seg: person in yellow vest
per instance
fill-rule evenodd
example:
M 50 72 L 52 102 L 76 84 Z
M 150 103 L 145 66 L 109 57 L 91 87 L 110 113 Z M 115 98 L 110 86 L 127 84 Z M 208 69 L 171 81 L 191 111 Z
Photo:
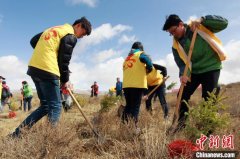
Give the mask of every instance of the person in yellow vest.
M 166 87 L 165 83 L 162 83 L 164 77 L 165 78 L 167 75 L 167 71 L 166 67 L 157 64 L 153 64 L 153 69 L 147 76 L 147 78 L 148 90 L 144 93 L 147 94 L 153 90 L 156 87 L 160 84 L 161 84 L 148 98 L 145 94 L 144 99 L 146 99 L 146 108 L 151 114 L 152 112 L 152 99 L 156 93 L 157 97 L 158 96 L 163 112 L 164 116 L 164 119 L 167 119 L 168 117 L 168 105 L 165 98 L 165 91 Z
M 109 88 L 108 95 L 112 97 L 115 92 L 116 94 L 116 91 L 115 86 L 113 86 Z
M 123 88 L 125 96 L 126 102 L 126 104 L 122 117 L 123 122 L 128 122 L 130 118 L 134 120 L 137 125 L 139 112 L 142 97 L 144 90 L 147 89 L 147 73 L 151 72 L 152 70 L 152 63 L 150 58 L 145 54 L 143 46 L 141 42 L 135 42 L 132 46 L 131 50 L 129 54 L 125 60 L 123 64 Z
M 1 76 L 0 77 L 0 112 L 3 112 L 2 101 L 1 96 L 2 98 L 2 81 L 6 79 L 5 78 Z
M 66 87 L 69 80 L 69 65 L 73 50 L 76 44 L 78 39 L 90 34 L 92 29 L 91 24 L 84 16 L 74 22 L 72 25 L 68 24 L 61 25 L 52 27 L 47 29 L 43 32 L 36 35 L 30 41 L 31 45 L 34 49 L 32 57 L 29 62 L 27 74 L 31 77 L 36 87 L 37 93 L 40 100 L 40 106 L 27 117 L 16 129 L 11 135 L 14 137 L 19 137 L 21 134 L 21 129 L 26 126 L 29 128 L 33 126 L 36 122 L 46 115 L 51 125 L 55 126 L 59 120 L 60 115 L 61 111 L 61 104 L 60 87 Z
M 179 69 L 180 82 L 185 85 L 182 96 L 181 100 L 188 101 L 194 92 L 201 83 L 202 85 L 202 97 L 206 100 L 208 96 L 208 92 L 212 92 L 216 88 L 218 87 L 218 83 L 220 72 L 222 65 L 221 61 L 226 59 L 224 51 L 221 45 L 221 41 L 216 37 L 214 33 L 220 32 L 226 28 L 228 24 L 228 20 L 220 16 L 210 15 L 204 16 L 197 20 L 193 21 L 189 24 L 184 24 L 178 15 L 173 14 L 168 16 L 163 27 L 163 30 L 168 32 L 173 38 L 173 44 L 172 49 L 175 61 Z M 194 46 L 192 54 L 191 62 L 187 76 L 183 76 L 183 72 L 187 61 L 187 54 L 189 50 L 192 37 L 193 33 L 197 28 L 197 35 Z M 185 125 L 186 117 L 185 112 L 188 112 L 188 108 L 185 102 L 181 102 L 178 123 L 178 130 L 182 129 Z

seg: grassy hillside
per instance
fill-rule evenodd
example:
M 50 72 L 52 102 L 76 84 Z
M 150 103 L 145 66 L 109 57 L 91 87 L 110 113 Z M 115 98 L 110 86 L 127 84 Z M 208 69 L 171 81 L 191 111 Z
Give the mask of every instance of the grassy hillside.
M 17 117 L 12 119 L 8 118 L 8 110 L 6 107 L 4 113 L 0 114 L 0 158 L 15 159 L 27 159 L 32 158 L 36 159 L 49 158 L 59 158 L 63 159 L 74 158 L 98 158 L 102 159 L 111 158 L 123 159 L 128 158 L 139 158 L 160 159 L 168 158 L 167 144 L 176 139 L 188 139 L 188 135 L 183 131 L 175 134 L 167 136 L 166 131 L 171 124 L 174 109 L 176 100 L 176 93 L 168 93 L 167 99 L 170 109 L 170 115 L 169 120 L 164 120 L 162 111 L 158 99 L 153 105 L 153 113 L 151 116 L 145 109 L 145 105 L 142 101 L 139 124 L 142 133 L 137 136 L 132 124 L 127 125 L 123 125 L 117 114 L 119 102 L 111 104 L 108 111 L 100 111 L 102 107 L 100 103 L 104 96 L 96 98 L 90 98 L 87 96 L 77 95 L 81 105 L 84 105 L 83 110 L 94 126 L 100 135 L 100 138 L 96 138 L 75 105 L 68 113 L 62 112 L 60 123 L 57 128 L 52 128 L 47 123 L 45 118 L 36 124 L 32 129 L 24 131 L 22 139 L 14 139 L 5 137 L 11 132 L 21 123 L 29 113 L 25 113 L 19 110 L 17 112 Z M 236 83 L 223 86 L 224 96 L 228 98 L 222 103 L 229 106 L 224 112 L 229 113 L 231 121 L 226 129 L 219 130 L 213 135 L 226 135 L 233 134 L 235 150 L 240 150 L 240 110 L 240 83 Z M 198 104 L 201 100 L 200 91 L 196 91 L 190 102 L 190 107 Z M 38 105 L 38 101 L 35 95 L 33 103 L 35 109 Z M 18 95 L 16 93 L 14 101 Z

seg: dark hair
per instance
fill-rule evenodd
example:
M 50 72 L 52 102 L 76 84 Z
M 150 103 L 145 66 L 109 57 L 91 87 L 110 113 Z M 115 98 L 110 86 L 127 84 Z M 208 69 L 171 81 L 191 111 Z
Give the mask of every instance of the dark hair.
M 81 17 L 81 18 L 76 20 L 73 24 L 73 26 L 80 23 L 82 27 L 82 28 L 86 30 L 86 34 L 89 35 L 91 34 L 92 27 L 90 22 L 85 18 L 87 17 Z
M 22 84 L 25 84 L 23 85 L 27 84 L 27 81 L 22 81 Z
M 175 14 L 172 14 L 168 16 L 167 15 L 165 23 L 163 27 L 164 32 L 165 31 L 169 29 L 170 27 L 174 26 L 178 26 L 181 21 L 182 23 L 182 21 L 179 17 L 179 16 Z
M 142 43 L 137 41 L 138 42 L 134 42 L 132 46 L 132 49 L 138 49 L 142 51 L 144 51 L 144 49 Z
M 2 84 L 6 84 L 6 81 L 2 81 Z
M 5 78 L 1 76 L 0 75 L 0 79 L 6 80 L 5 79 Z

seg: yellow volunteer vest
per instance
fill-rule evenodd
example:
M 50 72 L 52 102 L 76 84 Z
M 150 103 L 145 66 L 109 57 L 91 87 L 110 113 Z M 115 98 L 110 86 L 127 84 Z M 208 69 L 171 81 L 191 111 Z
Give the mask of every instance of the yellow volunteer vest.
M 111 92 L 116 92 L 115 86 L 113 86 L 108 90 Z
M 1 100 L 2 92 L 2 83 L 0 83 L 0 100 Z M 0 101 L 0 102 L 1 102 L 1 101 Z
M 126 58 L 123 64 L 123 88 L 147 88 L 147 82 L 146 69 L 145 64 L 140 61 L 139 59 L 140 55 L 144 52 L 140 51 L 133 54 L 132 54 Z
M 152 71 L 147 75 L 147 84 L 148 86 L 152 86 L 159 85 L 163 80 L 163 76 L 164 75 L 160 74 L 160 72 L 153 67 Z
M 57 26 L 53 27 L 48 29 L 44 31 L 39 40 L 35 48 L 31 60 L 30 58 L 29 66 L 32 66 L 45 71 L 48 72 L 52 73 L 58 76 L 60 76 L 60 74 L 58 64 L 58 51 L 60 43 L 60 41 L 65 35 L 70 34 L 74 34 L 74 30 L 72 26 L 69 24 L 63 24 L 65 25 Z
M 202 25 L 201 24 L 198 28 L 197 33 L 208 43 L 218 56 L 221 61 L 224 61 L 226 59 L 225 52 L 222 46 L 222 44 L 219 38 L 213 33 L 205 27 Z M 173 40 L 173 45 L 172 47 L 177 50 L 178 54 L 185 64 L 187 63 L 187 55 L 183 48 L 182 47 L 177 40 L 176 41 L 174 37 Z M 191 63 L 189 68 L 191 69 Z

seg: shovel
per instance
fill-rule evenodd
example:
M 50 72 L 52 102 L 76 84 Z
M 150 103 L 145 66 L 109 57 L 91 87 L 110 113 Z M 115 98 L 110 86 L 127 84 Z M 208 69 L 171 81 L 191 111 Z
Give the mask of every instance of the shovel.
M 148 97 L 153 93 L 154 93 L 156 89 L 164 83 L 169 77 L 168 75 L 166 78 L 163 78 L 162 82 L 158 85 L 150 92 L 147 94 L 147 98 Z
M 181 84 L 178 95 L 177 100 L 176 106 L 175 110 L 172 124 L 170 128 L 168 129 L 167 134 L 171 134 L 175 132 L 177 128 L 178 121 L 179 115 L 179 108 L 181 101 L 183 91 L 184 87 L 184 85 L 182 82 Z M 194 47 L 195 41 L 197 34 L 197 28 L 194 32 L 190 46 L 189 52 L 188 55 L 187 60 L 184 71 L 183 76 L 187 76 L 188 67 L 190 63 L 192 55 L 192 52 Z
M 94 128 L 93 126 L 87 118 L 82 109 L 80 105 L 74 96 L 69 88 L 66 89 L 68 90 L 70 95 L 74 101 L 77 105 L 79 110 L 83 116 L 89 126 L 92 130 L 95 135 L 98 139 L 101 139 L 100 136 Z

